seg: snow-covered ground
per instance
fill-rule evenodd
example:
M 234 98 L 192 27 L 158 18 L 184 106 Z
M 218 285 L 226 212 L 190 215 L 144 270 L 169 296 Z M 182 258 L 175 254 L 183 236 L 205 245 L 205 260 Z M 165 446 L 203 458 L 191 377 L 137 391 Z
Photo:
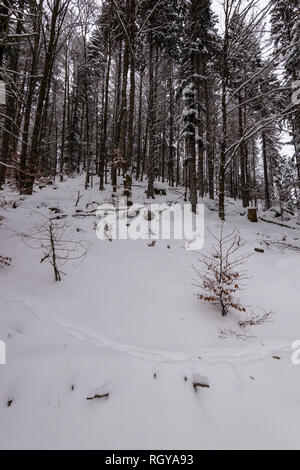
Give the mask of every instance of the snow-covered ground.
M 102 201 L 111 202 L 111 190 L 102 193 L 96 187 L 85 191 L 82 176 L 35 191 L 34 196 L 21 198 L 12 189 L 6 188 L 1 194 L 9 203 L 0 208 L 0 255 L 13 257 L 12 266 L 0 269 L 0 340 L 5 341 L 7 349 L 7 365 L 0 365 L 0 448 L 51 449 L 179 449 L 300 448 L 299 426 L 300 418 L 300 367 L 292 364 L 292 342 L 300 338 L 299 294 L 300 290 L 300 253 L 261 246 L 260 239 L 282 240 L 295 244 L 300 243 L 300 228 L 291 221 L 293 229 L 263 222 L 253 223 L 248 221 L 239 204 L 227 200 L 227 219 L 225 231 L 237 225 L 252 257 L 249 261 L 249 278 L 240 296 L 243 304 L 258 305 L 275 312 L 272 322 L 242 330 L 235 315 L 222 318 L 216 308 L 200 302 L 195 296 L 193 264 L 197 263 L 197 253 L 185 250 L 183 241 L 158 240 L 153 247 L 145 240 L 99 240 L 95 233 L 96 216 L 73 217 L 77 210 L 91 211 Z M 48 216 L 57 216 L 48 209 L 57 207 L 65 217 L 69 239 L 80 240 L 88 247 L 87 255 L 81 259 L 70 261 L 62 269 L 68 274 L 55 284 L 50 264 L 40 262 L 44 250 L 30 248 L 17 233 L 29 233 Z M 220 231 L 217 213 L 209 201 L 205 201 L 205 227 L 216 233 Z M 220 332 L 225 329 L 231 329 L 250 337 L 243 342 L 233 336 L 221 339 Z M 168 190 L 166 197 L 159 196 L 155 202 L 182 201 L 180 192 Z M 146 202 L 144 189 L 139 182 L 134 188 L 133 202 Z M 210 388 L 193 388 L 195 382 L 207 383 Z M 206 230 L 205 249 L 213 241 Z M 109 397 L 91 400 L 86 399 L 109 393 Z M 255 247 L 264 248 L 264 253 L 254 252 Z M 82 196 L 75 208 L 78 190 Z M 16 201 L 16 209 L 10 201 Z

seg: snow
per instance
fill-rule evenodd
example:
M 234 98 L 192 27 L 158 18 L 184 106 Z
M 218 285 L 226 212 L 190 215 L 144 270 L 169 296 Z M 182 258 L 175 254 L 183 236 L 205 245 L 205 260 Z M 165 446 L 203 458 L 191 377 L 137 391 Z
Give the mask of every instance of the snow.
M 197 253 L 184 250 L 184 241 L 158 240 L 152 248 L 146 240 L 99 240 L 95 233 L 96 216 L 72 217 L 76 210 L 94 210 L 100 202 L 112 203 L 110 187 L 101 193 L 96 187 L 85 191 L 83 175 L 36 191 L 33 196 L 20 197 L 9 186 L 1 193 L 7 201 L 18 201 L 16 210 L 9 203 L 0 208 L 1 255 L 13 257 L 12 266 L 0 269 L 0 340 L 5 341 L 7 349 L 7 365 L 0 365 L 0 449 L 160 449 L 299 449 L 299 401 L 300 369 L 291 362 L 292 344 L 300 335 L 299 297 L 300 279 L 299 253 L 260 246 L 261 239 L 280 240 L 284 235 L 289 243 L 296 243 L 300 235 L 300 228 L 290 219 L 291 229 L 260 221 L 256 224 L 249 222 L 238 203 L 228 200 L 226 229 L 237 225 L 252 255 L 249 261 L 249 278 L 246 282 L 247 288 L 239 294 L 243 304 L 258 305 L 276 312 L 272 323 L 245 329 L 246 334 L 254 337 L 241 342 L 236 337 L 220 338 L 220 331 L 224 329 L 239 330 L 237 315 L 222 318 L 215 307 L 199 302 L 195 296 L 193 263 L 197 263 Z M 40 262 L 43 252 L 38 248 L 34 250 L 24 244 L 17 232 L 29 233 L 47 216 L 56 216 L 49 207 L 61 209 L 70 237 L 81 240 L 89 246 L 85 258 L 70 261 L 62 268 L 66 273 L 61 283 L 54 283 L 50 265 Z M 205 199 L 205 226 L 215 233 L 220 229 L 214 205 Z M 155 203 L 170 201 L 183 203 L 182 191 L 169 189 L 167 196 L 157 196 Z M 142 183 L 135 183 L 133 198 L 134 203 L 148 203 Z M 206 230 L 205 250 L 213 241 Z M 204 383 L 210 388 L 194 388 L 193 383 Z M 78 190 L 83 196 L 75 209 Z M 264 248 L 264 253 L 253 252 L 255 247 Z M 108 397 L 88 398 L 109 393 Z
M 183 117 L 192 116 L 190 115 L 195 115 L 197 114 L 197 110 L 195 109 L 184 108 L 183 113 L 182 112 Z

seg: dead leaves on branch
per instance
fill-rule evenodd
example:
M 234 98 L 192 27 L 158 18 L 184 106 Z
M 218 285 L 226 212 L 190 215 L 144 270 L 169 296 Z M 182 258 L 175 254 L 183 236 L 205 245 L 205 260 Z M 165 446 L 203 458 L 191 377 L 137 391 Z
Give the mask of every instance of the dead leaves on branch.
M 208 228 L 208 231 L 215 241 L 215 245 L 210 253 L 200 253 L 199 266 L 193 268 L 199 280 L 195 282 L 195 286 L 199 288 L 200 292 L 197 296 L 198 299 L 220 307 L 222 315 L 226 316 L 231 308 L 244 313 L 246 312 L 245 307 L 240 305 L 235 296 L 243 287 L 241 281 L 247 279 L 246 271 L 240 268 L 246 264 L 250 256 L 247 254 L 239 254 L 245 245 L 241 240 L 239 230 L 235 227 L 227 236 L 224 232 L 224 225 L 222 223 L 220 233 L 217 237 Z
M 214 234 L 208 230 L 215 242 L 211 252 L 205 253 L 200 253 L 199 265 L 193 268 L 198 278 L 194 285 L 201 291 L 195 296 L 200 300 L 218 306 L 220 309 L 222 316 L 226 316 L 229 312 L 238 312 L 243 316 L 239 321 L 240 332 L 236 332 L 231 328 L 223 328 L 220 333 L 221 338 L 235 337 L 241 340 L 245 340 L 256 337 L 252 335 L 247 335 L 243 329 L 250 326 L 257 326 L 272 321 L 274 312 L 268 311 L 258 306 L 255 308 L 251 306 L 242 305 L 237 297 L 238 293 L 245 288 L 244 281 L 248 279 L 246 265 L 251 255 L 246 253 L 244 249 L 246 243 L 241 240 L 239 230 L 235 227 L 227 236 L 224 232 L 224 224 L 222 224 L 219 235 Z
M 0 255 L 0 268 L 8 267 L 10 266 L 12 262 L 12 258 L 10 257 Z

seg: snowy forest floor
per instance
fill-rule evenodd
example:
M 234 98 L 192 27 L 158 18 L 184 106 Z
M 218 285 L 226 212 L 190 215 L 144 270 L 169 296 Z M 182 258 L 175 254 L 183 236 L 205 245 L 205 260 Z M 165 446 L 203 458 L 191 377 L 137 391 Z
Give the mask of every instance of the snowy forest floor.
M 300 228 L 292 220 L 286 223 L 294 229 L 263 222 L 250 223 L 239 204 L 228 199 L 225 231 L 237 226 L 252 255 L 249 261 L 249 278 L 240 296 L 243 305 L 258 305 L 275 312 L 272 322 L 242 330 L 235 315 L 222 318 L 217 308 L 200 302 L 195 296 L 193 263 L 197 263 L 197 253 L 185 250 L 182 241 L 159 241 L 151 248 L 146 240 L 98 240 L 95 232 L 96 216 L 72 217 L 80 208 L 84 211 L 95 209 L 98 203 L 111 200 L 111 189 L 99 193 L 98 187 L 84 191 L 84 177 L 80 176 L 36 191 L 32 197 L 21 197 L 9 186 L 0 194 L 9 202 L 0 209 L 0 255 L 13 257 L 12 265 L 0 270 L 0 339 L 7 345 L 7 365 L 0 365 L 0 448 L 7 449 L 243 449 L 299 449 L 300 395 L 300 368 L 291 363 L 292 342 L 300 338 L 299 294 L 300 290 L 300 252 L 261 246 L 260 239 L 283 240 L 300 245 Z M 40 262 L 44 251 L 27 246 L 17 232 L 32 233 L 36 224 L 43 223 L 43 215 L 54 216 L 48 208 L 58 208 L 65 216 L 69 236 L 89 244 L 85 258 L 71 261 L 62 269 L 67 273 L 60 282 L 54 283 L 50 265 Z M 218 234 L 220 224 L 213 204 L 205 199 L 205 249 L 212 241 L 207 228 Z M 183 201 L 179 191 L 168 190 L 166 197 L 157 197 L 155 203 Z M 232 336 L 222 340 L 220 331 L 231 328 L 250 337 L 244 342 Z M 134 188 L 133 201 L 146 202 L 144 187 L 139 183 Z M 209 384 L 209 388 L 194 388 L 192 383 L 201 381 Z M 90 400 L 86 398 L 109 393 L 108 398 Z M 75 208 L 78 190 L 83 196 Z M 264 248 L 264 253 L 254 252 L 255 247 Z

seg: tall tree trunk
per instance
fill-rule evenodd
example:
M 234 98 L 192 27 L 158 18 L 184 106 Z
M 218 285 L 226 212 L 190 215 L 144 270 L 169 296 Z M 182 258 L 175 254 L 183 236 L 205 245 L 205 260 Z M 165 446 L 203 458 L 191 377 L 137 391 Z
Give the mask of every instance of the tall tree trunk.
M 148 168 L 148 180 L 147 197 L 155 199 L 154 192 L 154 177 L 155 155 L 155 113 L 154 90 L 155 85 L 154 82 L 154 51 L 153 34 L 150 30 L 149 37 L 149 98 L 148 102 L 149 126 L 149 145 Z
M 6 85 L 6 108 L 2 141 L 2 150 L 1 161 L 6 165 L 10 159 L 10 145 L 13 141 L 17 132 L 16 119 L 16 107 L 15 88 L 17 80 L 17 75 L 19 60 L 19 55 L 20 47 L 18 39 L 16 39 L 14 44 L 10 45 L 8 54 L 9 56 L 9 65 L 8 67 L 10 71 L 15 72 L 11 79 L 11 83 Z M 16 29 L 16 35 L 21 34 L 23 26 L 22 21 L 23 13 L 19 11 Z M 6 166 L 0 164 L 0 190 L 3 183 L 5 183 L 6 173 Z
M 120 157 L 126 161 L 126 138 L 127 116 L 127 84 L 128 80 L 129 60 L 129 46 L 127 41 L 125 41 L 124 49 L 123 64 L 122 86 L 121 97 L 120 125 L 120 131 L 118 147 Z
M 104 176 L 105 162 L 107 159 L 107 138 L 108 116 L 108 109 L 109 87 L 110 78 L 111 56 L 111 45 L 109 42 L 108 51 L 108 58 L 106 71 L 105 84 L 105 88 L 103 110 L 102 133 L 101 139 L 100 152 L 100 184 L 99 188 L 101 191 L 104 190 Z
M 240 144 L 240 153 L 241 175 L 241 190 L 243 205 L 245 208 L 249 206 L 249 197 L 248 174 L 248 170 L 247 153 L 245 143 Z M 240 93 L 238 96 L 238 102 L 239 106 L 238 110 L 239 120 L 239 136 L 241 140 L 244 135 L 244 121 L 243 114 L 242 97 Z
M 136 0 L 130 0 L 130 8 L 129 17 L 130 33 L 129 37 L 130 43 L 130 86 L 129 109 L 128 134 L 128 145 L 126 157 L 126 164 L 125 169 L 126 175 L 124 181 L 124 187 L 127 191 L 131 192 L 132 179 L 132 169 L 133 151 L 134 129 L 135 98 L 135 31 L 135 24 L 136 4 Z
M 225 24 L 224 41 L 222 53 L 222 95 L 221 102 L 222 124 L 222 131 L 220 151 L 219 174 L 219 217 L 223 222 L 225 219 L 225 188 L 226 166 L 227 134 L 227 102 L 228 70 L 228 58 L 229 36 L 229 29 L 228 4 L 227 4 Z
M 264 131 L 262 134 L 262 151 L 263 157 L 264 177 L 265 198 L 265 205 L 266 209 L 270 209 L 270 197 L 269 182 L 268 161 L 267 153 L 267 149 L 266 136 Z
M 212 126 L 211 118 L 211 114 L 210 97 L 209 89 L 208 76 L 204 83 L 204 91 L 206 114 L 205 130 L 206 136 L 205 140 L 206 150 L 206 155 L 208 174 L 208 180 L 209 196 L 212 201 L 214 198 L 214 148 L 212 140 L 213 139 L 211 126 Z
M 43 4 L 43 0 L 40 0 L 38 8 L 38 14 L 37 18 L 35 22 L 35 29 L 34 44 L 32 54 L 32 60 L 30 74 L 28 81 L 28 91 L 26 101 L 24 121 L 22 139 L 22 145 L 20 159 L 20 175 L 19 179 L 20 189 L 20 193 L 26 192 L 26 186 L 28 183 L 28 178 L 29 178 L 27 166 L 28 143 L 29 141 L 29 130 L 32 106 L 36 83 L 37 81 L 36 73 L 37 73 L 38 58 L 40 39 L 41 24 L 42 18 Z
M 144 141 L 143 152 L 142 165 L 141 176 L 140 181 L 143 182 L 143 180 L 145 169 L 147 153 L 148 140 L 149 132 L 149 117 L 146 122 L 145 136 Z
M 138 122 L 137 146 L 136 149 L 136 179 L 139 179 L 140 175 L 141 160 L 142 142 L 142 112 L 143 90 L 143 81 L 144 75 L 142 70 L 140 74 L 139 98 Z
M 176 156 L 176 185 L 177 187 L 180 186 L 180 146 L 179 129 L 178 131 L 177 139 Z
M 56 26 L 59 14 L 60 6 L 60 0 L 55 0 L 52 12 L 50 36 L 46 54 L 41 83 L 39 93 L 36 113 L 32 137 L 30 153 L 28 160 L 28 172 L 29 174 L 23 189 L 23 194 L 32 194 L 33 187 L 38 160 L 38 148 L 41 125 L 42 124 L 41 120 L 42 118 L 48 83 L 51 73 L 53 62 L 53 57 L 55 52 L 56 36 Z
M 0 6 L 0 35 L 1 39 L 0 46 L 0 69 L 3 65 L 3 63 L 6 47 L 6 39 L 2 40 L 8 32 L 9 24 L 9 14 L 8 16 L 9 11 L 10 1 L 6 0 L 3 0 L 2 4 Z M 0 70 L 0 79 L 4 81 L 4 76 L 3 78 Z
M 199 195 L 203 199 L 205 190 L 204 185 L 204 122 L 203 113 L 201 108 L 201 104 L 203 100 L 203 86 L 198 85 L 197 88 L 198 110 L 198 116 L 199 120 L 198 127 L 198 182 Z M 197 59 L 197 72 L 199 76 L 206 77 L 206 72 L 205 60 L 202 54 L 201 57 Z
M 162 136 L 162 149 L 161 168 L 161 173 L 162 181 L 164 184 L 165 176 L 165 171 L 166 143 L 166 97 L 164 94 L 163 107 L 163 114 L 162 119 L 163 123 Z
M 86 172 L 85 189 L 89 189 L 88 188 L 90 184 L 91 162 L 91 157 L 92 157 L 91 153 L 90 140 L 90 119 L 91 105 L 90 101 L 89 90 L 87 86 L 86 89 L 85 98 L 86 120 L 86 124 L 85 122 L 86 130 Z
M 116 76 L 114 94 L 114 119 L 113 117 L 114 125 L 114 140 L 115 148 L 118 147 L 120 131 L 120 96 L 121 90 L 122 68 L 122 46 L 123 44 L 122 39 L 119 39 L 119 47 L 118 54 L 116 62 Z
M 226 220 L 225 219 L 225 171 L 226 157 L 227 135 L 227 117 L 226 94 L 226 85 L 223 77 L 222 90 L 222 133 L 220 154 L 219 175 L 219 216 L 222 221 Z
M 168 169 L 168 173 L 169 185 L 174 186 L 174 129 L 174 95 L 173 72 L 173 64 L 170 60 L 170 69 L 168 81 L 169 95 L 169 150 Z
M 300 105 L 298 105 L 298 109 L 296 110 L 295 115 L 293 121 L 293 132 L 294 140 L 295 154 L 296 160 L 297 174 L 299 191 L 298 192 L 298 204 L 299 218 L 300 216 Z
M 61 148 L 60 157 L 60 180 L 62 183 L 63 179 L 64 164 L 65 142 L 65 135 L 66 121 L 67 101 L 69 76 L 68 75 L 68 49 L 66 46 L 65 53 L 65 71 L 64 92 L 63 112 L 62 123 Z
M 186 155 L 187 171 L 189 171 L 189 177 L 190 199 L 192 207 L 192 212 L 196 213 L 197 207 L 197 185 L 196 162 L 196 130 L 197 122 L 196 117 L 197 113 L 196 96 L 196 90 L 194 82 L 195 66 L 195 55 L 192 49 L 190 53 L 189 64 L 189 80 L 188 87 L 186 87 L 184 97 L 186 104 L 186 108 L 188 112 L 185 118 L 186 125 L 185 128 Z
M 196 163 L 196 130 L 195 113 L 190 115 L 188 125 L 186 129 L 186 135 L 187 133 L 186 142 L 186 156 L 189 166 L 189 177 L 190 195 L 190 199 L 192 207 L 192 212 L 196 213 L 197 205 L 197 186 Z M 189 99 L 195 102 L 195 91 L 194 86 L 189 93 L 190 94 Z M 194 110 L 196 113 L 196 108 Z

